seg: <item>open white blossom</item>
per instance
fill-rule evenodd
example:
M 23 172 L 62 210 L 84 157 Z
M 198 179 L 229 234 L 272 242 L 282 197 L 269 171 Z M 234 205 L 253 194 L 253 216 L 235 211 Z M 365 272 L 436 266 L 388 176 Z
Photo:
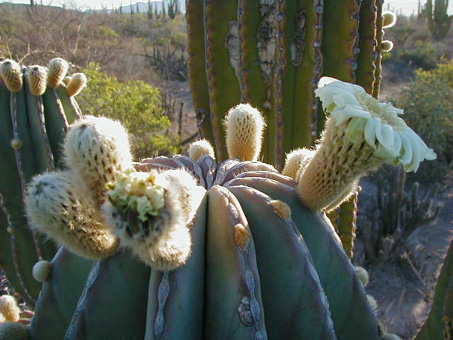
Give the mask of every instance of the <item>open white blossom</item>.
M 381 103 L 369 94 L 360 86 L 343 82 L 333 78 L 324 77 L 320 80 L 319 87 L 315 91 L 316 96 L 320 98 L 323 108 L 335 121 L 336 127 L 345 122 L 349 125 L 346 131 L 346 137 L 353 143 L 364 141 L 375 150 L 373 155 L 395 165 L 402 164 L 406 171 L 417 171 L 422 160 L 431 160 L 436 159 L 436 155 L 410 127 L 397 115 L 403 114 L 403 110 L 395 107 L 389 103 Z
M 148 173 L 142 172 L 137 172 L 132 168 L 126 170 L 124 173 L 118 174 L 116 183 L 107 182 L 107 188 L 109 191 L 109 199 L 114 206 L 121 212 L 126 214 L 130 211 L 137 213 L 140 221 L 145 222 L 148 218 L 158 215 L 164 206 L 164 196 L 165 192 L 164 188 L 155 182 L 156 174 L 152 171 Z

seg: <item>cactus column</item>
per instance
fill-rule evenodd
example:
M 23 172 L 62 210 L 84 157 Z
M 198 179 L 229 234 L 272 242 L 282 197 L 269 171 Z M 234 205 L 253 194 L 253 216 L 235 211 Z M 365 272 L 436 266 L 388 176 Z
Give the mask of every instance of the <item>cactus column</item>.
M 211 1 L 188 0 L 188 13 L 191 87 L 196 110 L 198 114 L 200 130 L 204 137 L 214 142 L 218 159 L 223 160 L 226 156 L 222 132 L 222 121 L 229 108 L 241 101 L 250 103 L 264 114 L 267 126 L 262 153 L 263 158 L 281 169 L 285 153 L 295 148 L 311 146 L 324 123 L 324 113 L 319 111 L 314 93 L 321 75 L 329 75 L 344 81 L 355 81 L 357 69 L 361 85 L 368 89 L 372 88 L 374 80 L 375 44 L 375 26 L 376 14 L 374 0 L 359 1 L 355 0 L 344 0 L 325 3 L 321 0 L 274 1 L 270 0 L 246 0 L 230 1 L 227 5 Z M 204 22 L 204 32 L 199 28 Z
M 80 115 L 76 102 L 68 95 L 66 86 L 61 82 L 67 72 L 67 64 L 64 60 L 56 58 L 49 65 L 49 74 L 41 66 L 31 66 L 23 69 L 13 60 L 5 60 L 0 65 L 1 76 L 0 89 L 0 201 L 1 205 L 0 220 L 0 265 L 14 287 L 31 305 L 38 296 L 41 285 L 32 278 L 32 267 L 38 260 L 45 259 L 50 260 L 55 253 L 56 245 L 31 231 L 24 212 L 23 199 L 26 187 L 32 176 L 61 166 L 61 145 L 68 122 L 70 123 Z M 79 89 L 85 84 L 79 84 Z

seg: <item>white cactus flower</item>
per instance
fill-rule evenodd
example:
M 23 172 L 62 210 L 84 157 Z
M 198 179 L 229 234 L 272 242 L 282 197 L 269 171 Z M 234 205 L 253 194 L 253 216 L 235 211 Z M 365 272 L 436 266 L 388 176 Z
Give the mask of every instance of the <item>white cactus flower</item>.
M 336 127 L 345 122 L 349 122 L 345 135 L 353 143 L 357 143 L 363 140 L 375 150 L 373 156 L 381 158 L 386 162 L 396 165 L 402 164 L 406 171 L 417 171 L 422 160 L 432 160 L 437 158 L 434 151 L 426 145 L 423 141 L 398 115 L 403 114 L 403 110 L 395 107 L 389 103 L 382 103 L 367 93 L 362 87 L 324 76 L 320 81 L 319 86 L 315 91 L 316 96 L 320 98 L 324 109 L 335 121 Z
M 117 176 L 116 183 L 108 183 L 107 188 L 109 191 L 109 199 L 120 211 L 125 213 L 130 210 L 138 213 L 138 218 L 143 222 L 153 216 L 157 216 L 164 206 L 164 197 L 165 191 L 163 187 L 155 183 L 156 178 L 156 174 L 153 172 L 146 173 L 142 172 L 137 172 L 132 168 Z

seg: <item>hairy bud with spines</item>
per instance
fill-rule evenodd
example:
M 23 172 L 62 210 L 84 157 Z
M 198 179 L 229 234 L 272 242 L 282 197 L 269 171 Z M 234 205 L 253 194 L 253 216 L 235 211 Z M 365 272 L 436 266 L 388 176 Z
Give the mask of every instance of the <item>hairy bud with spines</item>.
M 58 87 L 65 77 L 67 73 L 69 66 L 66 60 L 65 60 L 61 58 L 54 58 L 49 62 L 48 67 L 48 74 L 47 83 L 48 87 L 53 88 L 54 88 Z
M 284 168 L 281 174 L 291 177 L 297 181 L 300 176 L 303 172 L 316 151 L 304 148 L 299 148 L 301 149 L 296 149 L 290 152 L 286 155 L 286 159 Z
M 37 96 L 40 96 L 45 92 L 47 84 L 47 69 L 41 66 L 36 65 L 28 67 L 28 71 L 29 83 L 30 92 Z
M 191 253 L 192 242 L 190 230 L 188 226 L 194 215 L 199 198 L 195 197 L 197 190 L 197 183 L 193 176 L 183 170 L 171 170 L 160 173 L 153 171 L 148 173 L 135 171 L 131 169 L 117 177 L 116 183 L 109 183 L 109 201 L 104 204 L 103 210 L 106 221 L 113 229 L 120 239 L 122 245 L 129 248 L 146 264 L 159 270 L 167 271 L 175 269 L 186 263 Z
M 258 158 L 261 150 L 263 133 L 265 126 L 264 119 L 259 111 L 248 104 L 240 104 L 229 110 L 224 123 L 226 130 L 226 141 L 229 158 L 234 159 L 239 159 L 245 161 L 256 161 Z
M 7 322 L 16 322 L 19 320 L 20 316 L 20 310 L 14 297 L 9 295 L 3 295 L 1 296 L 0 297 L 0 312 L 4 317 Z
M 109 257 L 117 250 L 118 240 L 102 222 L 102 217 L 89 197 L 80 193 L 77 186 L 73 183 L 74 173 L 69 172 L 50 172 L 34 178 L 29 186 L 25 202 L 27 214 L 31 221 L 32 228 L 45 234 L 60 244 L 64 244 L 69 249 L 80 256 L 91 259 L 103 259 Z
M 205 155 L 209 155 L 211 158 L 215 159 L 215 155 L 214 150 L 212 146 L 207 139 L 202 139 L 191 144 L 188 149 L 188 153 L 189 157 L 195 161 L 196 161 L 201 157 Z
M 19 64 L 13 60 L 7 59 L 2 62 L 0 66 L 0 75 L 9 91 L 14 92 L 19 92 L 21 89 L 23 84 L 22 73 L 21 68 Z
M 132 166 L 132 157 L 130 151 L 130 146 L 127 133 L 122 125 L 118 122 L 102 117 L 85 116 L 84 118 L 72 124 L 65 141 L 64 146 L 65 161 L 69 168 L 73 169 L 76 175 L 76 179 L 80 184 L 94 199 L 99 208 L 105 200 L 106 190 L 105 185 L 109 182 L 115 182 L 116 174 Z
M 77 74 L 73 74 L 67 85 L 67 91 L 69 96 L 72 97 L 78 95 L 85 86 L 86 86 L 87 82 L 87 77 L 82 73 L 75 73 Z

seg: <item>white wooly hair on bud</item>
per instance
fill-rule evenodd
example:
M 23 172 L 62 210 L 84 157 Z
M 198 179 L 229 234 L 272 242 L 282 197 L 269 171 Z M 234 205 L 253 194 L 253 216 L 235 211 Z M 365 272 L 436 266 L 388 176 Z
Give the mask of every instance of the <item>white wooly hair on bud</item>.
M 109 256 L 116 250 L 118 243 L 116 237 L 110 233 L 110 230 L 101 223 L 101 213 L 95 209 L 95 204 L 88 196 L 84 196 L 73 183 L 74 173 L 67 171 L 47 173 L 34 177 L 28 187 L 25 201 L 26 213 L 30 220 L 30 228 L 40 232 L 84 258 L 95 259 L 103 259 Z
M 132 157 L 130 149 L 129 137 L 124 127 L 119 122 L 103 117 L 86 116 L 82 119 L 77 121 L 71 125 L 64 144 L 65 161 L 69 168 L 73 170 L 86 190 L 91 191 L 94 197 L 97 202 L 102 202 L 105 191 L 105 184 L 110 181 L 114 181 L 116 173 L 126 169 L 132 167 Z
M 240 104 L 228 110 L 229 111 L 224 122 L 226 129 L 226 141 L 228 154 L 231 159 L 239 159 L 245 161 L 255 161 L 258 159 L 261 149 L 262 143 L 263 131 L 266 125 L 260 112 L 249 104 Z
M 300 148 L 292 151 L 286 155 L 285 165 L 282 174 L 286 176 L 292 177 L 296 181 L 298 180 L 308 164 L 313 157 L 316 151 L 304 148 Z
M 119 237 L 121 245 L 132 250 L 143 262 L 158 270 L 167 271 L 173 270 L 186 263 L 191 254 L 192 244 L 191 232 L 189 226 L 204 195 L 205 189 L 197 185 L 196 179 L 186 171 L 181 169 L 158 172 L 155 177 L 155 185 L 165 188 L 165 202 L 160 215 L 153 222 L 153 227 L 148 234 L 141 230 L 130 235 L 127 229 L 129 224 L 109 201 L 105 202 L 102 208 L 106 223 L 112 227 L 115 234 Z
M 50 276 L 52 266 L 51 262 L 44 260 L 43 260 L 36 262 L 32 269 L 32 275 L 35 280 L 39 282 L 44 282 L 48 280 Z
M 14 297 L 9 295 L 4 295 L 0 296 L 0 312 L 3 316 L 6 321 L 12 322 L 16 322 L 19 320 L 20 316 L 20 310 Z
M 215 155 L 214 150 L 212 146 L 208 140 L 204 139 L 202 139 L 191 144 L 188 149 L 188 153 L 189 157 L 195 161 L 196 161 L 201 157 L 205 155 L 209 155 L 211 158 L 215 159 Z

